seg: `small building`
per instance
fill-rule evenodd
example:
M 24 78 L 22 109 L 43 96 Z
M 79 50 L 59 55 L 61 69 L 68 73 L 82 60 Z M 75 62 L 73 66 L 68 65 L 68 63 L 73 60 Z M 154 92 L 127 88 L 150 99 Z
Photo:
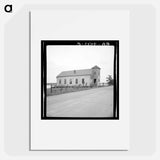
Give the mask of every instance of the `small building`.
M 57 86 L 98 86 L 100 82 L 100 68 L 97 66 L 95 66 L 90 69 L 73 70 L 68 71 L 64 71 L 59 74 L 56 78 L 57 78 Z

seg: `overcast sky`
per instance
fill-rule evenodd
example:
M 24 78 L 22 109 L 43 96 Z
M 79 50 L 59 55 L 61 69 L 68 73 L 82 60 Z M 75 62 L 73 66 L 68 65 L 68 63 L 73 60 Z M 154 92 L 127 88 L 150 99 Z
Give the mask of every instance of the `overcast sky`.
M 109 74 L 113 76 L 113 67 L 114 51 L 114 47 L 112 46 L 85 46 L 87 45 L 81 46 L 72 46 L 70 45 L 66 46 L 60 45 L 62 46 L 56 46 L 51 45 L 53 46 L 47 46 L 47 83 L 55 83 L 56 81 L 56 76 L 63 71 L 72 70 L 85 69 L 89 69 L 96 65 L 100 67 L 101 68 L 100 73 L 100 82 L 106 82 L 106 78 Z

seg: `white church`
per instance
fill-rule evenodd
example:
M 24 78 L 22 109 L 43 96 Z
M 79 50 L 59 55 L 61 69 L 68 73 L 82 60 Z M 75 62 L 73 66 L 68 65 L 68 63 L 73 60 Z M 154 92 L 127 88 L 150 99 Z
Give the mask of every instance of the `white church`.
M 59 74 L 56 78 L 57 78 L 57 86 L 92 86 L 90 85 L 94 86 L 98 86 L 100 83 L 100 67 L 96 66 L 95 66 L 90 69 L 73 70 L 68 71 L 64 71 Z

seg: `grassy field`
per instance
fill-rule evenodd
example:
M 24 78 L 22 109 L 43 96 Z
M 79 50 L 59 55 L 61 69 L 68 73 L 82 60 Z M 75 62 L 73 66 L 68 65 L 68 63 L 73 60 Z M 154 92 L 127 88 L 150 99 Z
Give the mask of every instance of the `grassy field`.
M 50 96 L 62 94 L 71 92 L 75 92 L 84 90 L 88 90 L 96 87 L 62 87 L 60 88 L 51 88 L 53 89 L 49 88 L 47 90 L 47 96 Z

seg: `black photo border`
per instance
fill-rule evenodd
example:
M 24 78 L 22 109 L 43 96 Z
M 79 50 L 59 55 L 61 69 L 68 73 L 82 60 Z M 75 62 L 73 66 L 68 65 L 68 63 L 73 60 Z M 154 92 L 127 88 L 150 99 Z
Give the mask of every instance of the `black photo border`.
M 41 120 L 88 120 L 119 120 L 119 40 L 41 40 Z M 46 93 L 47 89 L 46 81 L 47 83 L 47 46 L 49 46 L 50 45 L 91 45 L 89 46 L 97 45 L 101 46 L 103 45 L 110 46 L 114 46 L 114 68 L 113 73 L 114 77 L 113 98 L 113 117 L 47 117 L 47 103 L 46 99 L 47 95 Z

